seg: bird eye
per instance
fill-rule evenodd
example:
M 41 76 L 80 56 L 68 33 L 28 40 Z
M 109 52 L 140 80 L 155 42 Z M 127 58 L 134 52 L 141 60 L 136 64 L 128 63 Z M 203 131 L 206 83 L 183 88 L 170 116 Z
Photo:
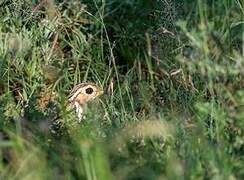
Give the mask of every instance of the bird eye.
M 85 90 L 86 94 L 92 94 L 93 93 L 93 89 L 89 87 L 90 88 L 88 88 Z

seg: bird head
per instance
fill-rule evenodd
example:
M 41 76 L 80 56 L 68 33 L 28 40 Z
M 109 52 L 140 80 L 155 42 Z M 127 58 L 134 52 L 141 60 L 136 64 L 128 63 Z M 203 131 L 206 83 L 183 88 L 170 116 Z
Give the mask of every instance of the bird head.
M 75 86 L 74 87 L 70 93 L 69 97 L 69 101 L 72 106 L 73 107 L 75 108 L 77 113 L 78 113 L 79 121 L 81 120 L 82 116 L 84 110 L 83 109 L 85 104 L 99 96 L 103 94 L 103 90 L 97 85 L 93 83 L 89 83 L 90 82 L 86 83 L 82 83 Z

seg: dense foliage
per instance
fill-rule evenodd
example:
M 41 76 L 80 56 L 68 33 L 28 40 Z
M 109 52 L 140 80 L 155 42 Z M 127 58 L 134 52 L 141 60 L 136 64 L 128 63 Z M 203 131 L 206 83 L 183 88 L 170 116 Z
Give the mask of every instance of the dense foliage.
M 0 179 L 151 179 L 244 179 L 244 85 L 243 26 L 244 4 L 239 0 L 201 0 L 195 1 L 153 0 L 112 0 L 108 1 L 98 0 L 71 1 L 61 0 L 57 1 L 51 0 L 6 0 L 0 2 Z M 95 82 L 104 89 L 105 93 L 101 98 L 90 103 L 86 115 L 86 120 L 79 124 L 75 115 L 67 109 L 68 94 L 74 85 L 87 81 Z

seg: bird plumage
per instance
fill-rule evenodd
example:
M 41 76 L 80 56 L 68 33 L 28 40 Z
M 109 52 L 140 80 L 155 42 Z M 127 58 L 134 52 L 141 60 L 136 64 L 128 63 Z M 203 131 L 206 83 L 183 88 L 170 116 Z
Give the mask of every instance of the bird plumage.
M 90 101 L 103 94 L 103 92 L 101 88 L 97 85 L 89 82 L 90 83 L 82 83 L 75 86 L 74 87 L 71 91 L 69 96 L 69 100 L 71 107 L 75 109 L 76 112 L 78 117 L 78 120 L 80 123 L 84 116 L 84 109 L 87 103 Z

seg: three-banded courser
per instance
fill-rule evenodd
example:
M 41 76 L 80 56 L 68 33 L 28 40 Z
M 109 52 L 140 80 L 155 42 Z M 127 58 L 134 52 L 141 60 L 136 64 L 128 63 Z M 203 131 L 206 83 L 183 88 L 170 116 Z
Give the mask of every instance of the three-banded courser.
M 83 118 L 84 110 L 84 109 L 87 103 L 90 101 L 103 94 L 103 90 L 97 85 L 93 83 L 87 82 L 89 83 L 82 83 L 75 86 L 74 87 L 71 91 L 69 97 L 69 101 L 72 108 L 74 108 L 78 116 L 78 120 L 80 123 Z

